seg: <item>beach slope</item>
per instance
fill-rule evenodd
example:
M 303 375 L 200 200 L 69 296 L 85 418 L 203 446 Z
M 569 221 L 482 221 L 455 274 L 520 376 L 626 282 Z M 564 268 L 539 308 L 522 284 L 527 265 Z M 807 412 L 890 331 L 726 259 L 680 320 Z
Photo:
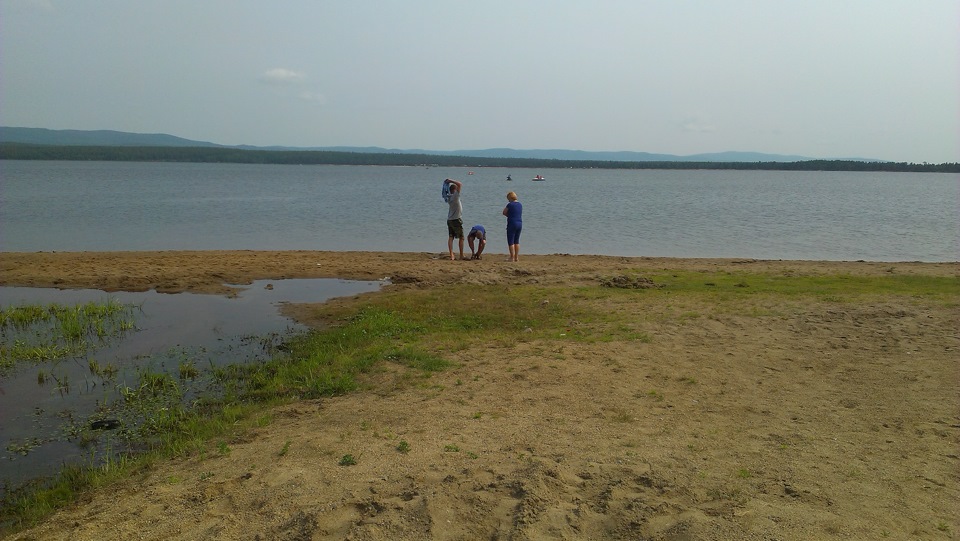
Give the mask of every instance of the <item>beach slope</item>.
M 88 495 L 34 528 L 9 535 L 17 540 L 396 539 L 642 539 L 668 540 L 949 539 L 960 533 L 960 363 L 956 288 L 944 296 L 878 294 L 833 298 L 809 294 L 759 296 L 734 303 L 716 303 L 708 296 L 586 294 L 599 286 L 632 287 L 638 275 L 663 273 L 744 274 L 743 288 L 757 276 L 866 276 L 957 277 L 957 264 L 727 260 L 532 255 L 510 264 L 494 253 L 479 261 L 445 261 L 440 253 L 234 252 L 0 253 L 0 285 L 225 294 L 258 279 L 326 277 L 390 281 L 386 289 L 437 288 L 454 285 L 584 288 L 583 301 L 643 330 L 635 339 L 564 340 L 579 322 L 571 321 L 552 338 L 499 342 L 449 352 L 450 368 L 425 378 L 411 378 L 408 369 L 385 362 L 366 377 L 362 392 L 280 406 L 270 413 L 271 422 L 227 443 L 230 451 L 178 459 Z M 303 307 L 289 312 L 308 324 L 322 325 Z

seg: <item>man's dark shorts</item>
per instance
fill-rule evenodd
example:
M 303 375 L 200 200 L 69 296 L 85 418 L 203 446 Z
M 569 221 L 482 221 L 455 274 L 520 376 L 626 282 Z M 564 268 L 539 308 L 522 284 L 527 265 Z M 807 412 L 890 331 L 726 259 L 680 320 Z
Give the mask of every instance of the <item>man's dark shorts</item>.
M 455 238 L 460 239 L 464 238 L 463 230 L 462 219 L 457 219 L 453 220 L 447 220 L 448 234 L 449 238 Z

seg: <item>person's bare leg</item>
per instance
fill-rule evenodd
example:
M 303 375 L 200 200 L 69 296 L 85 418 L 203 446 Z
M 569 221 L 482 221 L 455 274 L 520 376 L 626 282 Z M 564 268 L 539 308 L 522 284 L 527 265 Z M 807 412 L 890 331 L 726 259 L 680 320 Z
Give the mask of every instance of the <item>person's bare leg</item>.
M 483 240 L 479 240 L 478 243 L 478 250 L 475 255 L 476 259 L 480 259 L 481 256 L 485 247 L 485 243 L 487 243 Z M 472 247 L 471 245 L 471 249 L 472 251 Z
M 513 244 L 513 261 L 518 261 L 519 253 L 519 244 L 515 244 L 514 246 Z
M 472 237 L 468 237 L 468 242 L 471 253 L 471 259 L 475 259 L 477 255 L 477 254 L 474 249 L 474 237 L 470 236 Z
M 464 241 L 463 237 L 459 237 L 459 247 L 460 259 L 463 260 L 464 258 Z
M 453 243 L 453 237 L 448 237 L 448 251 L 450 260 L 454 260 Z

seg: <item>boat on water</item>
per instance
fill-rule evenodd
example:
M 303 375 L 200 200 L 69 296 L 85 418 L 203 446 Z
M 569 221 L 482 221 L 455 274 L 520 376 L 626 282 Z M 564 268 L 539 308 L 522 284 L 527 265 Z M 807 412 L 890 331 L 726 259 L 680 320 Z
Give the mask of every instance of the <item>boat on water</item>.
M 512 179 L 511 175 L 508 174 L 506 178 L 507 181 L 512 181 Z
M 531 180 L 536 181 L 543 181 L 547 180 L 543 176 L 538 174 Z

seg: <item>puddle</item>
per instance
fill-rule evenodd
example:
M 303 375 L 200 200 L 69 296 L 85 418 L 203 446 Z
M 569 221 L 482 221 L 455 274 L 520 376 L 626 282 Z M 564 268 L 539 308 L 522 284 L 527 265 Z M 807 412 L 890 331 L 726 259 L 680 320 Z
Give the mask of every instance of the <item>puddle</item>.
M 54 474 L 66 463 L 88 462 L 100 450 L 81 445 L 71 429 L 78 424 L 83 425 L 99 406 L 116 401 L 120 386 L 136 386 L 142 370 L 161 371 L 176 375 L 180 362 L 189 361 L 201 369 L 219 365 L 262 360 L 269 356 L 270 347 L 279 343 L 285 336 L 306 329 L 280 314 L 282 303 L 311 303 L 378 290 L 383 282 L 328 279 L 257 280 L 233 298 L 186 293 L 164 294 L 154 292 L 106 292 L 99 290 L 61 290 L 46 288 L 0 287 L 0 306 L 56 303 L 69 306 L 81 303 L 115 300 L 124 305 L 133 305 L 136 330 L 80 356 L 42 364 L 23 363 L 0 378 L 0 498 L 9 489 L 31 479 Z M 116 369 L 115 375 L 106 379 L 90 371 L 91 360 L 100 366 Z M 42 383 L 38 375 L 41 371 L 46 378 Z

